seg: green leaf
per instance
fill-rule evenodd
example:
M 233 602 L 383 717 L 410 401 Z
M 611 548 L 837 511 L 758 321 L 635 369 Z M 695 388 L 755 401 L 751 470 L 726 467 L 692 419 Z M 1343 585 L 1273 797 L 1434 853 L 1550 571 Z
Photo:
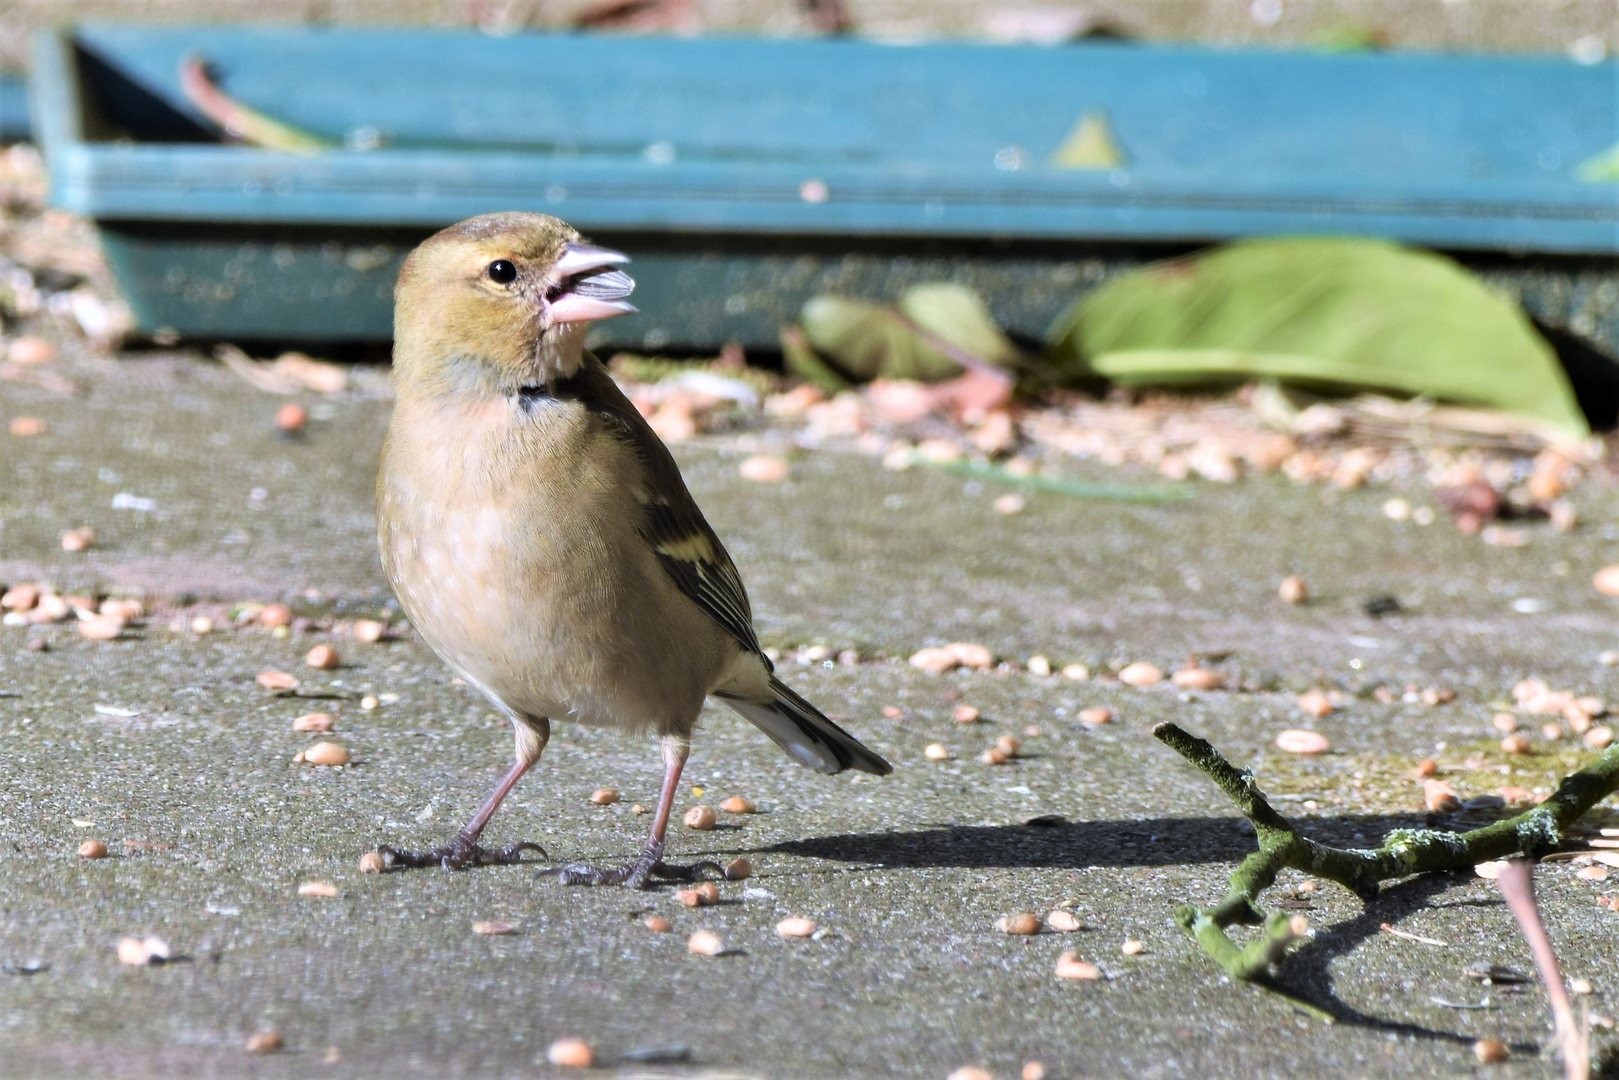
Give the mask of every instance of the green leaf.
M 1376 240 L 1340 238 L 1282 238 L 1245 241 L 1127 273 L 1079 300 L 1052 328 L 1047 356 L 1068 382 L 1100 377 L 1128 384 L 1211 384 L 1267 376 L 1302 385 L 1333 390 L 1381 390 L 1491 407 L 1529 419 L 1563 436 L 1586 437 L 1590 431 L 1556 355 L 1520 310 L 1447 258 Z
M 810 299 L 801 311 L 800 324 L 807 345 L 849 379 L 864 381 L 879 377 L 935 382 L 961 375 L 964 366 L 928 338 L 932 337 L 995 366 L 1009 366 L 1019 357 L 1016 346 L 999 330 L 983 300 L 969 288 L 949 283 L 925 283 L 906 289 L 897 308 L 839 297 L 819 296 Z
M 1019 351 L 1000 329 L 983 298 L 970 288 L 955 283 L 936 282 L 915 285 L 904 291 L 898 305 L 901 312 L 920 328 L 996 366 L 1011 367 L 1019 360 Z

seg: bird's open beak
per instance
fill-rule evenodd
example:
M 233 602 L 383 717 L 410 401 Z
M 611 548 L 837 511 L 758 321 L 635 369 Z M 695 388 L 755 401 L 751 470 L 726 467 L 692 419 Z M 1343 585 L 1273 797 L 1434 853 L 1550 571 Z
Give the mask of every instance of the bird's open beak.
M 615 267 L 629 261 L 628 256 L 618 252 L 581 243 L 568 243 L 553 271 L 558 281 L 547 294 L 546 303 L 551 324 L 594 321 L 636 312 L 636 308 L 624 300 L 634 289 L 633 279 Z

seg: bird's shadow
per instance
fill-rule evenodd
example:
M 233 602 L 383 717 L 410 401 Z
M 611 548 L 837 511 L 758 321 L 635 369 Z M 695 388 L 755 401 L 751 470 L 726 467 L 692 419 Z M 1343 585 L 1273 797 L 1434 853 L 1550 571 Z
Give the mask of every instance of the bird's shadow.
M 961 826 L 945 824 L 913 831 L 850 833 L 780 842 L 760 851 L 876 868 L 947 868 L 978 869 L 1144 867 L 1238 862 L 1257 849 L 1252 829 L 1241 817 L 1172 817 L 1081 822 L 1049 819 L 1038 825 Z M 1388 886 L 1355 917 L 1323 929 L 1286 959 L 1273 979 L 1277 988 L 1321 1008 L 1337 1022 L 1392 1033 L 1470 1045 L 1472 1036 L 1366 1014 L 1336 996 L 1329 964 L 1377 933 L 1384 922 L 1396 922 L 1421 908 L 1456 882 L 1450 874 L 1427 874 Z M 1302 834 L 1334 846 L 1366 847 L 1393 829 L 1433 827 L 1435 820 L 1421 815 L 1346 815 L 1293 821 Z

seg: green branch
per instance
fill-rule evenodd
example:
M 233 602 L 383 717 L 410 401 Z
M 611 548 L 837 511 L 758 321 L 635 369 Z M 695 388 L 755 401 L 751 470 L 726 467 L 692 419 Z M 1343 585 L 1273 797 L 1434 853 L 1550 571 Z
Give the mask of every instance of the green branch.
M 1611 748 L 1591 764 L 1565 778 L 1550 798 L 1514 817 L 1463 833 L 1426 829 L 1392 830 L 1377 849 L 1334 848 L 1300 835 L 1292 824 L 1272 807 L 1250 773 L 1234 766 L 1213 745 L 1168 722 L 1155 727 L 1154 735 L 1204 773 L 1226 794 L 1256 829 L 1259 848 L 1232 872 L 1228 894 L 1214 908 L 1180 907 L 1175 921 L 1232 977 L 1281 990 L 1269 981 L 1270 970 L 1309 929 L 1303 917 L 1264 913 L 1257 898 L 1288 867 L 1340 883 L 1365 901 L 1376 897 L 1381 881 L 1427 872 L 1456 870 L 1519 853 L 1538 858 L 1556 848 L 1563 831 L 1592 807 L 1619 788 L 1619 744 Z M 1263 925 L 1263 932 L 1245 946 L 1238 946 L 1226 932 L 1232 925 Z M 1295 1004 L 1324 1019 L 1322 1011 L 1292 998 Z

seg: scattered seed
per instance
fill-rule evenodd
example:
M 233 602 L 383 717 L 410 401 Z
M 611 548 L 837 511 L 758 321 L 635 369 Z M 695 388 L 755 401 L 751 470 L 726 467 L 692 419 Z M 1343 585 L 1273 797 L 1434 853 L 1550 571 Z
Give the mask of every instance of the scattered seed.
M 1576 872 L 1576 877 L 1585 880 L 1606 880 L 1610 873 L 1607 867 L 1600 865 L 1584 866 Z
M 95 536 L 95 530 L 86 526 L 68 530 L 61 535 L 60 542 L 62 550 L 69 552 L 81 552 L 91 547 L 94 542 Z
M 256 1054 L 266 1054 L 280 1051 L 284 1045 L 283 1038 L 276 1030 L 267 1030 L 254 1033 L 246 1041 L 245 1047 L 248 1052 Z
M 1595 588 L 1598 592 L 1612 596 L 1619 596 L 1619 565 L 1612 565 L 1597 571 L 1592 580 Z
M 380 621 L 368 619 L 356 619 L 352 625 L 352 636 L 359 642 L 369 644 L 378 642 L 384 635 L 387 627 Z
M 48 341 L 39 337 L 30 335 L 16 338 L 11 344 L 7 356 L 13 363 L 29 366 L 52 362 L 57 354 L 57 348 Z
M 1613 732 L 1611 728 L 1606 726 L 1592 728 L 1583 735 L 1583 740 L 1588 747 L 1594 750 L 1604 750 L 1613 743 Z
M 1054 972 L 1058 978 L 1091 981 L 1099 980 L 1102 976 L 1100 969 L 1094 964 L 1081 960 L 1071 951 L 1065 951 L 1060 955 Z
M 1090 726 L 1097 726 L 1111 722 L 1115 719 L 1115 715 L 1111 709 L 1098 706 L 1084 709 L 1078 713 L 1078 718 L 1081 723 Z
M 676 890 L 673 895 L 676 901 L 689 908 L 694 908 L 705 906 L 706 901 L 704 895 L 694 888 Z
M 974 723 L 980 719 L 981 711 L 976 707 L 969 705 L 957 705 L 953 712 L 953 717 L 956 722 L 966 724 Z
M 259 673 L 255 681 L 264 689 L 274 691 L 286 691 L 297 690 L 300 681 L 294 676 L 285 672 L 270 670 Z
M 1141 954 L 1145 948 L 1144 943 L 1138 940 L 1131 939 L 1122 943 L 1121 947 L 1121 951 L 1124 955 L 1133 956 Z
M 273 627 L 286 626 L 290 625 L 293 619 L 293 614 L 290 608 L 283 604 L 274 603 L 265 606 L 257 612 L 257 621 L 262 625 Z
M 1007 754 L 997 748 L 992 748 L 981 753 L 977 760 L 983 764 L 993 766 L 1005 764 L 1010 758 Z
M 1309 591 L 1305 581 L 1299 576 L 1290 576 L 1282 580 L 1278 590 L 1278 595 L 1282 601 L 1291 605 L 1297 605 L 1305 603 L 1309 598 Z
M 1296 702 L 1299 708 L 1307 714 L 1318 719 L 1324 718 L 1336 711 L 1336 707 L 1333 703 L 1329 694 L 1318 686 L 1309 690 L 1299 696 Z
M 215 627 L 214 621 L 210 616 L 200 615 L 190 619 L 189 628 L 193 634 L 204 635 L 212 632 Z
M 737 881 L 744 880 L 751 876 L 753 869 L 751 861 L 744 857 L 739 857 L 727 863 L 722 871 L 727 881 Z
M 780 920 L 776 925 L 776 931 L 780 936 L 788 938 L 808 938 L 816 932 L 817 925 L 813 920 L 803 917 L 791 917 Z
M 329 882 L 319 881 L 308 881 L 300 884 L 297 890 L 299 896 L 318 898 L 337 898 L 340 894 L 338 888 Z
M 717 816 L 711 807 L 700 804 L 688 810 L 683 817 L 683 824 L 688 828 L 700 831 L 707 831 L 713 829 L 717 820 Z
M 162 939 L 152 935 L 143 938 L 131 937 L 122 938 L 117 945 L 117 955 L 120 962 L 132 966 L 143 966 L 167 961 L 171 954 L 168 944 Z
M 120 636 L 125 626 L 124 620 L 116 615 L 101 615 L 97 614 L 79 619 L 77 626 L 79 633 L 87 639 L 100 641 L 113 640 Z
M 1501 741 L 1501 749 L 1507 753 L 1517 755 L 1529 754 L 1532 749 L 1530 740 L 1522 734 L 1510 734 Z
M 1026 506 L 1026 502 L 1023 496 L 1015 493 L 1010 493 L 996 498 L 992 505 L 997 512 L 1008 516 L 1015 515 L 1022 512 Z
M 1473 1054 L 1480 1063 L 1493 1064 L 1505 1062 L 1510 1056 L 1508 1047 L 1502 1041 L 1494 1039 L 1480 1039 L 1473 1044 Z
M 1320 733 L 1301 729 L 1287 729 L 1278 734 L 1275 741 L 1276 746 L 1285 752 L 1300 755 L 1314 755 L 1322 753 L 1330 748 L 1330 741 Z
M 39 418 L 30 416 L 17 416 L 9 423 L 9 431 L 12 436 L 22 438 L 36 437 L 44 433 L 47 429 L 46 422 Z
M 1456 793 L 1448 782 L 1435 779 L 1424 780 L 1424 803 L 1429 812 L 1444 813 L 1454 812 L 1461 809 L 1461 803 Z
M 889 705 L 883 707 L 881 711 L 883 716 L 887 719 L 894 720 L 903 718 L 905 714 L 905 710 L 899 706 Z
M 324 643 L 313 646 L 306 655 L 305 661 L 307 665 L 318 670 L 333 670 L 339 666 L 340 660 L 336 649 L 329 644 Z
M 739 474 L 743 479 L 763 483 L 782 483 L 790 477 L 790 468 L 786 459 L 776 455 L 759 454 L 749 457 L 740 463 L 738 470 Z
M 632 813 L 639 814 L 645 814 L 649 812 L 648 808 L 640 804 L 633 804 L 630 809 Z
M 1017 757 L 1021 749 L 1021 742 L 1016 736 L 1004 735 L 997 738 L 995 748 L 1009 758 Z
M 303 406 L 294 402 L 289 402 L 282 405 L 275 414 L 275 424 L 281 431 L 289 433 L 300 431 L 308 421 L 308 410 Z
M 82 859 L 92 860 L 105 858 L 109 851 L 104 843 L 96 840 L 86 840 L 79 845 L 77 851 L 78 856 Z
M 1048 914 L 1045 920 L 1046 925 L 1055 931 L 1065 933 L 1075 932 L 1081 929 L 1083 925 L 1080 919 L 1070 911 L 1065 909 L 1055 909 Z
M 1044 678 L 1052 675 L 1052 668 L 1050 660 L 1042 654 L 1029 657 L 1026 667 L 1029 673 L 1037 677 Z
M 359 869 L 362 874 L 381 874 L 387 867 L 386 859 L 380 852 L 372 851 L 364 854 L 359 862 Z
M 947 1080 L 995 1080 L 994 1076 L 986 1070 L 973 1066 L 964 1066 L 950 1073 Z
M 1415 776 L 1419 779 L 1424 779 L 1433 776 L 1437 770 L 1437 764 L 1433 759 L 1430 758 L 1421 760 L 1414 769 Z
M 604 787 L 596 790 L 589 796 L 589 800 L 593 805 L 602 806 L 611 805 L 619 802 L 621 797 L 618 789 Z
M 738 815 L 755 813 L 757 809 L 757 805 L 747 798 L 739 796 L 732 796 L 721 802 L 718 807 L 725 812 Z
M 947 760 L 950 756 L 950 751 L 943 744 L 933 743 L 925 747 L 923 752 L 925 757 L 930 760 L 937 761 Z
M 547 1051 L 547 1061 L 553 1065 L 565 1068 L 591 1068 L 595 1063 L 594 1054 L 589 1044 L 582 1039 L 574 1038 L 563 1038 L 552 1042 Z
M 670 932 L 672 926 L 666 918 L 653 914 L 643 918 L 642 925 L 651 932 L 660 934 Z
M 328 741 L 320 741 L 304 751 L 302 756 L 305 763 L 318 766 L 334 767 L 347 765 L 351 759 L 350 753 L 344 746 Z
M 301 732 L 328 732 L 333 729 L 335 721 L 331 714 L 323 713 L 312 713 L 297 717 L 293 722 L 293 730 Z
M 1164 680 L 1164 671 L 1153 664 L 1138 661 L 1130 664 L 1119 671 L 1118 676 L 1119 681 L 1127 685 L 1139 687 L 1154 685 Z
M 1507 863 L 1501 860 L 1481 862 L 1474 867 L 1475 873 L 1479 878 L 1492 881 L 1498 879 L 1501 873 L 1505 870 Z
M 1191 666 L 1177 671 L 1172 676 L 1172 681 L 1178 686 L 1189 689 L 1210 690 L 1220 688 L 1225 683 L 1225 676 L 1220 672 L 1199 666 Z
M 36 585 L 16 585 L 0 595 L 0 606 L 9 611 L 26 612 L 34 608 L 42 594 L 42 590 Z
M 1569 981 L 1569 991 L 1574 994 L 1579 995 L 1588 995 L 1594 993 L 1594 988 L 1592 984 L 1589 980 L 1582 978 L 1575 978 Z
M 1045 1080 L 1047 1073 L 1043 1064 L 1035 1059 L 1024 1063 L 1020 1073 L 1021 1080 Z
M 689 951 L 696 954 L 710 956 L 717 956 L 725 951 L 725 946 L 717 935 L 707 930 L 698 930 L 689 937 L 687 945 Z
M 1018 912 L 995 920 L 994 928 L 1009 935 L 1025 936 L 1038 934 L 1041 927 L 1041 920 L 1031 912 Z
M 1565 733 L 1561 725 L 1554 722 L 1542 725 L 1541 732 L 1543 738 L 1549 741 L 1556 741 L 1561 739 Z
M 516 933 L 520 926 L 517 922 L 505 920 L 487 920 L 472 923 L 472 929 L 474 933 L 483 936 L 504 936 Z
M 1061 674 L 1064 678 L 1074 681 L 1087 681 L 1090 677 L 1090 672 L 1087 665 L 1080 663 L 1071 663 L 1061 668 Z
M 360 703 L 360 708 L 365 711 L 372 711 L 379 707 L 381 703 L 378 697 L 373 694 L 367 694 L 362 697 Z
M 1492 717 L 1491 723 L 1496 730 L 1504 734 L 1509 734 L 1517 730 L 1517 719 L 1511 713 L 1499 712 Z

